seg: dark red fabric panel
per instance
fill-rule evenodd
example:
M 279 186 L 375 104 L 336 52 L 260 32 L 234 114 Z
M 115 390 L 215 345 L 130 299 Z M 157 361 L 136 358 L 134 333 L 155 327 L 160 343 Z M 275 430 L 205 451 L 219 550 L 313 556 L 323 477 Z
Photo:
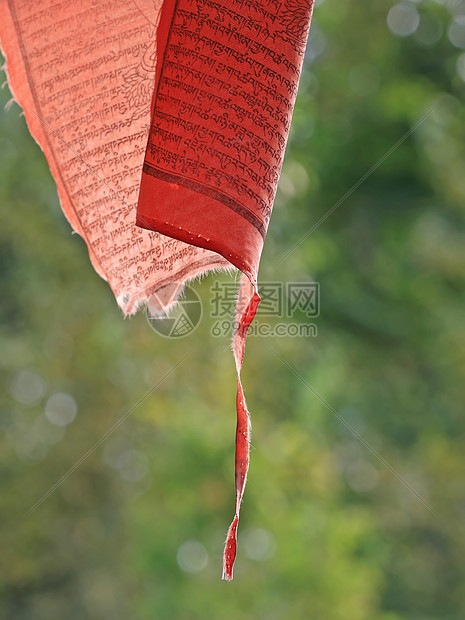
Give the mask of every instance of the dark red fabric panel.
M 244 0 L 176 0 L 173 12 L 157 82 L 150 133 L 145 160 L 138 207 L 139 225 L 144 226 L 144 221 L 163 222 L 184 228 L 179 201 L 184 206 L 190 196 L 172 190 L 172 184 L 199 193 L 196 220 L 203 229 L 203 237 L 213 238 L 211 211 L 217 213 L 223 224 L 218 241 L 227 237 L 236 225 L 237 218 L 228 217 L 227 209 L 244 220 L 241 240 L 233 253 L 241 255 L 243 242 L 253 249 L 257 266 L 270 216 L 283 159 L 311 16 L 312 3 L 308 0 L 271 0 L 267 2 Z M 164 38 L 168 12 L 164 6 L 162 16 Z M 208 247 L 200 237 L 197 245 Z

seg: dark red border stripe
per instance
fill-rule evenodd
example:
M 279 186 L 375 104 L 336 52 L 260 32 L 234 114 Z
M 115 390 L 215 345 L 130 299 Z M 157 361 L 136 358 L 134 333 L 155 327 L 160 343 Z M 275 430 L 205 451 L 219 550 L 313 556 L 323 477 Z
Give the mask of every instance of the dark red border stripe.
M 253 213 L 228 195 L 223 193 L 218 190 L 192 180 L 159 169 L 145 161 L 143 168 L 143 172 L 149 175 L 164 181 L 182 186 L 195 192 L 203 194 L 220 202 L 232 210 L 245 219 L 258 230 L 264 240 L 266 233 L 266 228 L 263 222 Z

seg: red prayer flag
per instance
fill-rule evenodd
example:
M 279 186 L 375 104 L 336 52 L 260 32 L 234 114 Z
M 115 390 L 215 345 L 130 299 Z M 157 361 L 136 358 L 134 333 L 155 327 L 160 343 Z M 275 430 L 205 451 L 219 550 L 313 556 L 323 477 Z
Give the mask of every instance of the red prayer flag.
M 140 0 L 137 4 L 118 0 L 109 3 L 87 0 L 68 2 L 5 0 L 0 4 L 0 33 L 12 92 L 25 114 L 30 131 L 45 153 L 57 185 L 62 208 L 74 230 L 85 239 L 94 268 L 109 283 L 124 314 L 131 314 L 155 297 L 162 306 L 171 302 L 173 285 L 181 294 L 182 283 L 212 269 L 237 267 L 243 274 L 237 312 L 239 326 L 232 341 L 238 377 L 235 477 L 236 489 L 235 515 L 228 532 L 224 553 L 223 579 L 232 579 L 239 511 L 249 467 L 250 422 L 240 378 L 247 331 L 255 315 L 259 300 L 257 285 L 258 266 L 280 174 L 312 15 L 313 0 Z

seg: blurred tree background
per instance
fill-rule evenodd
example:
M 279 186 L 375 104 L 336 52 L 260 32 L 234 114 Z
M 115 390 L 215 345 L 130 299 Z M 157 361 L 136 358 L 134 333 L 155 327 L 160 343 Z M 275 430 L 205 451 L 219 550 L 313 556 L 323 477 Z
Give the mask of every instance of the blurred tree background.
M 206 617 L 239 620 L 457 620 L 465 617 L 465 466 L 465 320 L 465 145 L 465 2 L 461 0 L 316 1 L 305 66 L 280 186 L 262 261 L 261 281 L 318 281 L 322 291 L 316 338 L 249 338 L 243 375 L 253 426 L 251 468 L 239 527 L 239 552 L 232 584 L 220 581 L 223 542 L 233 511 L 235 370 L 227 339 L 212 337 L 211 299 L 212 275 L 194 286 L 203 299 L 204 316 L 196 332 L 182 340 L 166 340 L 151 330 L 143 313 L 124 321 L 107 285 L 93 272 L 83 240 L 73 235 L 59 207 L 55 186 L 42 153 L 29 134 L 17 104 L 5 111 L 10 95 L 6 86 L 0 97 L 0 271 L 1 555 L 0 616 L 13 620 L 74 619 L 200 620 Z M 79 466 L 28 516 L 28 511 L 77 462 Z M 133 412 L 102 441 L 103 435 L 134 406 Z M 315 224 L 344 197 L 338 207 L 315 228 Z

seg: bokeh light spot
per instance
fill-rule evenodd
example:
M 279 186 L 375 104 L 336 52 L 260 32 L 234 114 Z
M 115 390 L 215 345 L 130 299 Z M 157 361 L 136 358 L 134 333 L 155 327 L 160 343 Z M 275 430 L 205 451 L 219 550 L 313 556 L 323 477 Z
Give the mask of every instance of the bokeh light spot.
M 454 19 L 449 27 L 448 32 L 448 37 L 451 43 L 456 47 L 461 49 L 465 49 L 465 15 L 460 15 Z
M 16 375 L 13 379 L 10 387 L 11 393 L 16 400 L 22 404 L 31 405 L 39 401 L 44 396 L 46 388 L 43 379 L 35 372 L 28 370 L 23 370 Z
M 117 466 L 120 473 L 123 479 L 129 482 L 136 482 L 141 480 L 148 474 L 149 470 L 146 456 L 138 450 L 132 449 L 121 454 L 118 459 Z
M 264 529 L 259 528 L 253 529 L 245 533 L 244 538 L 244 542 L 245 552 L 249 559 L 256 561 L 266 561 L 273 557 L 276 551 L 276 542 L 271 533 Z
M 48 420 L 54 425 L 63 427 L 72 423 L 76 416 L 78 408 L 75 400 L 71 395 L 64 393 L 56 393 L 49 398 L 46 404 L 45 410 L 45 414 Z
M 419 26 L 414 36 L 416 41 L 425 46 L 429 47 L 433 46 L 439 42 L 443 34 L 443 27 L 440 21 L 427 15 L 421 15 Z
M 209 560 L 207 550 L 203 544 L 194 540 L 189 540 L 182 544 L 177 551 L 177 561 L 181 569 L 185 572 L 192 574 L 198 573 L 205 569 Z
M 399 37 L 406 37 L 413 34 L 418 28 L 420 21 L 420 17 L 416 8 L 410 5 L 402 3 L 397 3 L 389 12 L 387 18 L 387 25 L 393 34 Z

